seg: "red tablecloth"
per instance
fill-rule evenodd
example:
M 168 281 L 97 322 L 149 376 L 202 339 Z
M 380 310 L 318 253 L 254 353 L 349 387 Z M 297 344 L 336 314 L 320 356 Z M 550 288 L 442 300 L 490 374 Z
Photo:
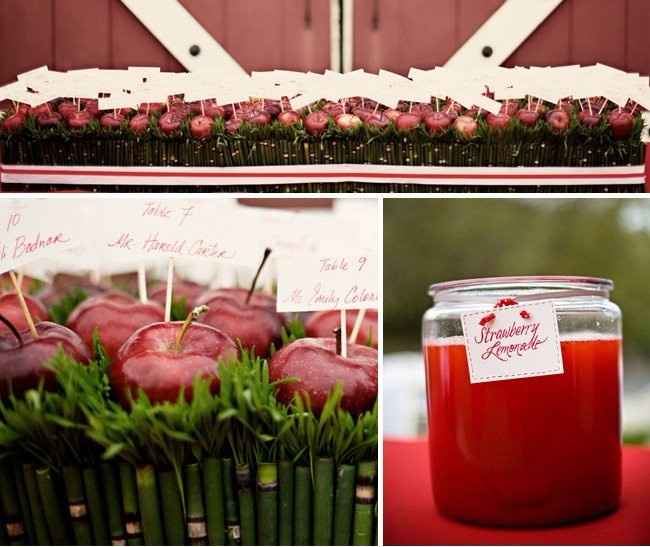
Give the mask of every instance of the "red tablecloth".
M 625 447 L 623 451 L 623 487 L 622 506 L 618 511 L 605 517 L 584 523 L 545 529 L 529 529 L 523 530 L 487 528 L 459 523 L 440 516 L 433 504 L 428 459 L 428 449 L 426 440 L 385 440 L 384 445 L 384 544 L 389 545 L 403 544 L 490 545 L 528 544 L 549 545 L 607 544 L 612 545 L 650 545 L 650 449 Z

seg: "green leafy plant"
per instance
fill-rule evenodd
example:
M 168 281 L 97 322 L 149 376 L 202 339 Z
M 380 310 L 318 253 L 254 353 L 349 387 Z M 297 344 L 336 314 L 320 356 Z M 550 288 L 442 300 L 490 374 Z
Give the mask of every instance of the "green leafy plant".
M 82 289 L 77 287 L 70 290 L 60 299 L 51 306 L 48 311 L 51 318 L 56 323 L 64 325 L 72 312 L 79 304 L 88 298 L 88 293 Z

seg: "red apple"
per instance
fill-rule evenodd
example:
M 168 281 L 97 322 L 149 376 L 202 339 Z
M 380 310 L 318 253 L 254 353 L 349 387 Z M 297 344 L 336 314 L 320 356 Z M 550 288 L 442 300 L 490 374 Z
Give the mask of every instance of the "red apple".
M 213 119 L 217 117 L 221 118 L 224 117 L 224 108 L 216 103 L 216 101 L 208 100 L 202 101 L 197 101 L 190 104 L 191 112 L 197 114 L 205 115 Z
M 570 120 L 569 114 L 568 114 L 563 110 L 556 109 L 549 112 L 546 117 L 548 125 L 553 133 L 560 134 L 564 132 L 568 129 Z
M 53 110 L 50 104 L 46 102 L 36 106 L 29 108 L 29 115 L 37 118 L 43 114 L 49 114 L 53 112 Z
M 67 118 L 67 123 L 70 128 L 75 130 L 80 129 L 84 129 L 90 123 L 93 118 L 90 112 L 84 110 L 72 112 Z
M 496 131 L 502 131 L 506 129 L 510 123 L 511 117 L 508 113 L 502 112 L 496 115 L 491 113 L 489 113 L 486 118 L 486 121 L 491 130 Z
M 506 114 L 510 116 L 514 116 L 518 112 L 519 108 L 519 104 L 515 101 L 507 101 L 503 103 L 500 109 L 500 113 Z
M 263 110 L 259 110 L 251 113 L 249 116 L 247 121 L 252 124 L 257 126 L 261 126 L 268 125 L 271 121 L 272 118 L 268 111 Z
M 213 119 L 207 116 L 197 115 L 192 118 L 190 122 L 190 131 L 193 137 L 197 139 L 207 139 L 212 133 L 214 125 Z
M 166 106 L 164 103 L 141 103 L 139 106 L 139 112 L 145 114 L 160 114 L 165 110 Z
M 83 106 L 84 104 L 84 109 L 93 117 L 98 117 L 99 113 L 98 100 L 96 99 L 87 99 L 82 102 Z
M 23 114 L 15 113 L 5 118 L 2 122 L 2 130 L 11 133 L 17 131 L 22 128 L 25 122 L 25 118 Z
M 38 337 L 34 338 L 28 329 L 16 329 L 18 337 L 5 326 L 5 332 L 0 333 L 0 398 L 6 398 L 12 392 L 17 396 L 29 389 L 37 388 L 40 382 L 44 380 L 44 387 L 48 390 L 55 389 L 55 373 L 45 366 L 61 349 L 70 357 L 76 361 L 86 364 L 90 359 L 90 353 L 78 335 L 65 327 L 50 322 L 42 321 L 35 326 Z
M 112 129 L 119 129 L 124 121 L 125 121 L 125 117 L 118 113 L 117 114 L 111 113 L 107 113 L 102 116 L 100 120 L 100 124 L 103 128 Z
M 241 118 L 238 118 L 232 117 L 225 123 L 225 127 L 226 131 L 230 134 L 236 133 L 240 128 L 243 122 Z
M 40 127 L 52 127 L 56 126 L 61 122 L 62 118 L 61 114 L 52 111 L 39 114 L 37 118 L 37 122 Z
M 296 394 L 308 400 L 314 412 L 320 413 L 330 393 L 335 387 L 337 383 L 341 384 L 343 392 L 341 407 L 355 415 L 371 409 L 376 401 L 378 385 L 377 350 L 357 344 L 349 344 L 345 358 L 336 353 L 336 341 L 332 338 L 304 338 L 291 343 L 275 353 L 269 364 L 270 379 L 274 382 L 291 378 L 296 380 L 278 384 L 277 399 L 286 404 L 290 403 Z
M 312 313 L 305 323 L 305 331 L 307 336 L 315 338 L 325 338 L 334 337 L 334 330 L 339 327 L 340 321 L 340 310 L 325 310 Z M 356 340 L 358 344 L 367 345 L 367 341 L 370 340 L 373 348 L 377 349 L 378 345 L 378 315 L 377 310 L 372 309 L 368 309 L 365 314 Z M 352 310 L 346 313 L 347 334 L 350 335 L 358 315 L 358 311 Z
M 218 362 L 237 358 L 237 349 L 232 339 L 222 332 L 205 324 L 193 323 L 187 329 L 178 347 L 177 341 L 184 325 L 184 322 L 159 322 L 141 328 L 131 335 L 118 352 L 117 359 L 109 366 L 109 376 L 112 388 L 118 399 L 127 408 L 129 404 L 129 396 L 136 399 L 141 389 L 153 403 L 175 402 L 183 389 L 187 401 L 191 400 L 193 379 L 198 376 L 210 379 L 213 392 L 217 393 L 219 385 Z
M 411 113 L 418 115 L 422 119 L 429 115 L 433 113 L 434 111 L 431 105 L 426 103 L 418 103 L 414 104 L 410 110 Z
M 77 306 L 68 319 L 67 326 L 78 334 L 88 346 L 92 348 L 93 333 L 96 329 L 108 356 L 112 361 L 117 357 L 117 353 L 122 344 L 137 330 L 143 326 L 164 320 L 164 310 L 158 303 L 141 303 L 127 294 L 115 292 L 109 292 L 104 294 L 92 297 L 87 299 Z
M 296 112 L 291 110 L 287 110 L 278 114 L 277 121 L 282 125 L 288 127 L 298 124 L 301 120 L 301 116 Z
M 532 127 L 536 125 L 540 117 L 540 113 L 535 110 L 521 109 L 517 111 L 516 116 L 519 121 L 523 125 L 527 127 Z
M 376 114 L 372 109 L 366 108 L 358 107 L 353 109 L 352 113 L 359 118 L 364 122 L 366 122 Z
M 148 128 L 150 124 L 149 116 L 147 114 L 139 113 L 132 117 L 129 123 L 129 127 L 133 132 L 137 134 L 141 134 L 145 132 Z
M 402 112 L 398 110 L 390 108 L 387 109 L 383 111 L 383 113 L 388 119 L 394 123 L 396 122 L 398 118 L 402 115 Z
M 430 132 L 436 134 L 442 133 L 446 131 L 451 127 L 452 123 L 452 119 L 447 113 L 443 112 L 434 112 L 425 117 L 424 121 L 425 125 Z
M 257 356 L 268 356 L 272 343 L 277 347 L 281 340 L 281 331 L 284 325 L 284 317 L 275 311 L 275 301 L 274 297 L 253 291 L 250 302 L 246 303 L 248 291 L 244 289 L 223 289 L 209 293 L 207 298 L 203 297 L 199 299 L 198 303 L 206 304 L 209 310 L 201 317 L 200 321 L 224 332 L 246 349 L 254 349 Z
M 78 105 L 71 101 L 63 101 L 58 105 L 57 110 L 63 117 L 63 118 L 67 119 L 70 115 L 79 110 Z
M 387 127 L 390 123 L 389 118 L 382 113 L 378 113 L 376 114 L 372 114 L 366 121 L 367 125 L 380 129 Z
M 163 133 L 168 135 L 173 133 L 179 130 L 181 126 L 181 117 L 179 117 L 177 113 L 170 111 L 161 116 L 158 123 L 160 129 Z
M 309 113 L 304 121 L 304 125 L 307 132 L 311 135 L 315 136 L 319 136 L 323 134 L 326 130 L 330 119 L 326 112 L 322 111 L 318 111 Z
M 621 110 L 614 110 L 609 114 L 607 119 L 611 127 L 612 133 L 615 139 L 628 139 L 632 134 L 634 126 L 634 116 L 628 112 Z
M 346 113 L 346 109 L 344 107 L 341 103 L 333 102 L 329 101 L 322 106 L 321 111 L 325 113 L 334 118 L 339 115 Z
M 361 126 L 362 120 L 357 116 L 353 114 L 340 114 L 335 120 L 336 125 L 341 129 L 346 130 L 352 130 Z
M 476 134 L 478 128 L 478 124 L 474 118 L 467 116 L 459 116 L 454 123 L 454 129 L 458 132 L 460 136 L 469 139 L 473 138 Z
M 578 113 L 578 118 L 581 124 L 587 127 L 592 128 L 598 125 L 601 121 L 601 117 L 595 112 L 590 112 L 587 110 L 583 110 Z
M 13 324 L 19 332 L 26 329 L 28 325 L 19 303 L 19 299 L 16 293 L 11 292 L 0 295 L 0 314 Z M 37 324 L 41 321 L 46 321 L 50 318 L 47 309 L 39 300 L 26 294 L 24 296 L 26 304 L 35 324 Z M 9 332 L 8 327 L 0 323 L 0 336 Z
M 398 131 L 403 132 L 411 131 L 419 126 L 421 119 L 419 115 L 412 113 L 401 113 L 395 122 L 395 125 Z

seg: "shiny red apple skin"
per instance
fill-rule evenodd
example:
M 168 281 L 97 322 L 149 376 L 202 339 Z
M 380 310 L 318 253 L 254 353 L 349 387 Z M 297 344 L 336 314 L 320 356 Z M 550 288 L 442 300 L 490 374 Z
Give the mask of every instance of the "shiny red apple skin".
M 403 132 L 407 132 L 412 130 L 418 127 L 421 121 L 420 115 L 413 113 L 402 113 L 395 121 L 395 125 L 398 131 Z
M 12 392 L 17 396 L 29 389 L 37 388 L 43 378 L 45 390 L 54 390 L 56 385 L 54 372 L 44 366 L 50 359 L 56 355 L 60 348 L 71 358 L 81 363 L 87 363 L 91 358 L 89 350 L 78 335 L 66 327 L 46 321 L 42 321 L 35 326 L 39 338 L 33 338 L 31 332 L 27 329 L 19 329 L 23 343 L 22 348 L 13 334 L 6 329 L 0 335 L 0 397 L 4 399 Z
M 105 128 L 112 129 L 119 129 L 124 121 L 125 121 L 125 117 L 119 113 L 115 114 L 111 113 L 106 113 L 101 117 L 100 121 L 100 125 Z
M 549 126 L 552 132 L 558 134 L 564 133 L 568 129 L 570 120 L 569 114 L 564 111 L 565 110 L 556 109 L 547 113 L 546 119 Z
M 326 112 L 322 111 L 318 111 L 309 113 L 304 121 L 304 125 L 306 130 L 310 135 L 315 136 L 319 136 L 323 134 L 327 129 L 330 118 Z
M 255 111 L 251 113 L 248 118 L 248 122 L 253 125 L 260 126 L 264 126 L 270 124 L 272 119 L 270 113 L 264 110 L 259 111 Z
M 467 116 L 459 116 L 453 123 L 454 128 L 462 137 L 470 139 L 474 137 L 478 128 L 478 124 L 474 118 Z
M 434 134 L 439 134 L 444 132 L 448 130 L 451 126 L 453 121 L 449 115 L 444 112 L 433 112 L 424 118 L 425 125 L 430 132 Z
M 601 121 L 601 117 L 597 113 L 592 111 L 591 113 L 587 110 L 583 110 L 578 113 L 578 118 L 581 124 L 586 127 L 592 128 L 598 125 Z
M 165 109 L 166 104 L 162 103 L 141 103 L 139 107 L 138 111 L 143 114 L 158 114 L 162 113 Z
M 50 104 L 46 102 L 36 106 L 29 108 L 29 115 L 37 118 L 43 114 L 48 114 L 52 112 L 52 108 Z
M 158 124 L 161 131 L 165 134 L 169 135 L 180 129 L 181 125 L 181 119 L 178 114 L 178 113 L 170 111 L 162 115 L 159 120 Z
M 130 119 L 129 123 L 129 127 L 133 132 L 137 134 L 142 134 L 148 129 L 150 122 L 148 114 L 138 113 Z
M 93 118 L 99 117 L 99 113 L 98 100 L 96 99 L 85 99 L 83 102 L 84 110 L 88 112 Z
M 57 112 L 51 111 L 47 112 L 44 112 L 38 115 L 37 122 L 40 127 L 53 127 L 58 125 L 62 120 L 62 115 Z
M 122 345 L 135 331 L 144 326 L 164 320 L 164 309 L 156 303 L 141 303 L 125 293 L 109 292 L 104 294 L 88 298 L 75 308 L 68 319 L 67 326 L 78 334 L 89 348 L 93 348 L 93 333 L 97 330 L 108 357 L 113 361 L 117 356 L 118 350 Z
M 109 366 L 109 377 L 113 391 L 122 405 L 129 407 L 129 395 L 136 399 L 141 388 L 153 403 L 175 402 L 183 389 L 187 401 L 192 399 L 192 384 L 195 377 L 200 376 L 211 379 L 211 390 L 215 393 L 219 390 L 218 362 L 231 360 L 237 357 L 237 349 L 233 340 L 224 333 L 207 325 L 194 323 L 189 327 L 183 339 L 180 352 L 175 349 L 175 341 L 183 322 L 159 322 L 141 328 L 132 334 L 119 350 L 116 360 Z
M 486 121 L 489 127 L 494 131 L 502 131 L 506 129 L 510 123 L 511 115 L 505 112 L 502 112 L 496 115 L 491 113 L 489 113 L 486 118 Z
M 240 128 L 243 122 L 241 118 L 239 118 L 231 117 L 225 124 L 225 128 L 227 133 L 232 134 L 236 133 Z
M 212 133 L 214 125 L 213 119 L 207 116 L 197 115 L 192 118 L 190 122 L 190 132 L 194 138 L 199 139 L 205 139 L 209 138 Z
M 634 116 L 628 112 L 621 110 L 614 110 L 608 115 L 608 119 L 614 138 L 620 140 L 629 138 L 632 134 L 634 126 Z
M 274 382 L 292 377 L 298 380 L 279 384 L 277 394 L 278 400 L 289 405 L 296 394 L 301 394 L 304 400 L 309 400 L 312 410 L 317 413 L 321 412 L 328 396 L 339 382 L 344 392 L 340 407 L 355 415 L 371 409 L 376 401 L 378 384 L 377 350 L 357 344 L 349 344 L 347 350 L 348 356 L 344 358 L 336 353 L 336 341 L 332 338 L 304 338 L 291 343 L 275 353 L 269 364 L 270 379 Z
M 323 310 L 314 313 L 309 316 L 305 323 L 305 332 L 308 337 L 317 338 L 334 338 L 334 330 L 338 328 L 340 321 L 340 310 Z M 378 345 L 378 312 L 374 309 L 368 309 L 365 314 L 357 337 L 356 342 L 361 345 L 367 345 L 367 342 L 370 338 L 372 347 L 377 349 Z M 346 314 L 346 330 L 349 337 L 351 333 L 358 314 L 358 310 L 349 310 Z
M 521 109 L 517 111 L 516 116 L 519 121 L 523 125 L 527 127 L 532 127 L 536 125 L 540 117 L 540 113 L 534 110 Z
M 71 129 L 82 129 L 88 126 L 88 125 L 94 117 L 87 110 L 83 110 L 70 113 L 66 120 L 68 125 Z
M 519 109 L 519 104 L 515 101 L 508 101 L 503 103 L 500 109 L 500 114 L 506 114 L 510 116 L 515 116 Z
M 17 131 L 23 127 L 25 122 L 25 116 L 19 113 L 15 113 L 5 118 L 2 122 L 2 130 L 7 132 L 12 133 Z
M 6 318 L 20 331 L 29 328 L 20 306 L 18 297 L 16 293 L 5 293 L 0 296 L 0 314 Z M 49 315 L 44 305 L 37 299 L 24 293 L 24 298 L 33 320 L 36 325 L 41 321 L 45 321 L 49 320 Z M 9 329 L 2 323 L 0 323 L 0 335 L 9 334 Z
M 282 125 L 286 127 L 290 127 L 298 124 L 301 120 L 301 116 L 297 112 L 290 110 L 284 111 L 277 115 L 277 121 Z
M 383 129 L 387 127 L 390 123 L 389 118 L 382 113 L 375 114 L 371 114 L 366 121 L 367 125 L 379 129 Z
M 264 357 L 270 353 L 271 344 L 279 346 L 281 339 L 281 330 L 285 323 L 283 316 L 275 312 L 275 300 L 272 296 L 259 293 L 254 293 L 249 304 L 245 303 L 247 291 L 243 289 L 215 291 L 206 298 L 200 298 L 196 304 L 206 304 L 209 309 L 198 319 L 203 323 L 210 325 L 224 332 L 246 349 L 254 349 L 256 355 Z
M 398 110 L 390 108 L 387 109 L 382 113 L 391 121 L 394 123 L 396 122 L 398 118 L 402 115 L 402 112 Z
M 231 299 L 239 303 L 244 304 L 248 295 L 249 290 L 244 288 L 233 287 L 227 288 L 219 288 L 206 291 L 199 295 L 194 301 L 194 306 L 208 305 L 211 300 L 219 297 Z M 273 295 L 259 291 L 254 291 L 251 296 L 250 304 L 257 307 L 262 307 L 274 311 L 276 310 L 276 299 Z
M 74 102 L 70 101 L 62 101 L 57 107 L 57 111 L 66 119 L 73 113 L 79 111 L 78 106 Z

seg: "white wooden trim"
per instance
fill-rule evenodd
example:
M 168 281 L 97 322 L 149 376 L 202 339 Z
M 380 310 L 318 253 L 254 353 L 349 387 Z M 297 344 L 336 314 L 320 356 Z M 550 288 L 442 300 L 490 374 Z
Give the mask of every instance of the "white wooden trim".
M 349 72 L 353 70 L 354 32 L 354 0 L 342 0 L 343 10 L 342 24 L 343 30 L 343 56 L 342 63 L 343 72 Z
M 450 59 L 445 66 L 455 68 L 476 67 L 493 65 L 497 66 L 502 64 L 534 31 L 562 2 L 562 0 L 505 0 L 501 7 L 482 25 L 474 35 L 470 37 Z M 481 51 L 487 46 L 492 47 L 492 53 L 490 57 L 485 57 Z
M 139 20 L 169 51 L 188 71 L 209 71 L 241 75 L 247 74 L 233 58 L 177 0 L 120 0 Z M 189 53 L 192 45 L 197 45 L 200 49 L 200 53 L 196 57 Z
M 338 72 L 342 72 L 340 51 L 341 35 L 339 21 L 341 14 L 339 0 L 330 0 L 330 70 Z

